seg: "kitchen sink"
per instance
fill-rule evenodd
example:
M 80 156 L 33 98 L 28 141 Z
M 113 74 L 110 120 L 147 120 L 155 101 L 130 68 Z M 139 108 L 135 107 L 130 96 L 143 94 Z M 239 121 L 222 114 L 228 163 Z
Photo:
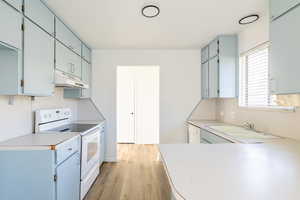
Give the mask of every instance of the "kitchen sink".
M 217 131 L 225 134 L 229 136 L 238 140 L 257 139 L 277 139 L 281 137 L 259 132 L 253 130 L 249 130 L 242 127 L 234 126 L 207 126 L 210 128 Z

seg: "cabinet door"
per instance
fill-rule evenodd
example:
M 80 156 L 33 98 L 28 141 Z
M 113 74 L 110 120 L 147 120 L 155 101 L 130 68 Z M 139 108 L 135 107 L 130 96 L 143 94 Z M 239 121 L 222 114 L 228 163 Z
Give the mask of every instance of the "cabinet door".
M 74 53 L 70 51 L 72 59 L 73 70 L 72 73 L 73 75 L 79 77 L 77 78 L 81 78 L 82 74 L 81 57 Z
M 209 96 L 209 62 L 205 62 L 207 63 L 202 64 L 202 75 L 201 73 L 202 81 L 202 92 L 201 90 L 202 97 L 203 99 L 207 99 Z
M 73 68 L 71 54 L 72 52 L 67 48 L 59 42 L 56 42 L 56 68 L 62 71 L 70 74 L 74 71 Z
M 210 59 L 216 57 L 218 55 L 219 45 L 219 40 L 217 39 L 213 40 L 209 45 L 209 57 Z
M 218 57 L 215 57 L 209 61 L 209 98 L 215 98 L 219 97 L 219 64 Z
M 90 63 L 91 61 L 91 51 L 86 45 L 82 44 L 82 56 L 86 61 Z
M 220 36 L 219 39 L 219 97 L 224 98 L 236 98 L 237 84 L 238 86 L 237 79 L 238 57 L 238 39 L 236 35 L 227 35 L 225 36 Z
M 88 63 L 84 60 L 82 60 L 82 77 L 81 77 L 83 82 L 89 84 L 90 80 L 90 64 Z
M 56 188 L 57 194 L 57 200 L 79 200 L 80 198 L 80 154 L 76 153 L 60 165 L 57 168 L 56 174 L 57 176 Z
M 20 10 L 21 12 L 22 4 L 22 0 L 3 0 L 5 1 L 18 10 Z
M 292 8 L 296 6 L 296 5 L 300 3 L 300 0 L 270 0 L 270 4 L 271 16 L 272 19 L 275 19 L 291 9 Z
M 29 21 L 30 20 L 25 20 L 24 45 L 24 49 L 26 49 L 24 52 L 24 93 L 30 95 L 45 96 L 52 95 L 54 90 L 54 38 L 49 35 L 37 26 Z
M 53 14 L 41 0 L 25 0 L 24 7 L 25 5 L 25 15 L 41 27 L 50 34 L 54 36 L 54 16 Z
M 271 65 L 270 63 L 271 93 L 274 94 L 289 94 L 300 93 L 300 79 L 299 81 L 300 67 L 299 60 L 300 42 L 299 38 L 300 32 L 300 28 L 295 24 L 299 24 L 300 14 L 300 7 L 296 8 L 271 23 L 271 40 L 270 57 Z
M 2 42 L 9 45 L 19 49 L 22 49 L 22 32 L 21 28 L 22 24 L 22 15 L 15 10 L 4 2 L 0 0 L 0 23 L 1 27 L 0 36 L 0 42 Z
M 81 42 L 73 33 L 64 23 L 57 18 L 56 17 L 55 23 L 56 21 L 56 38 L 63 43 L 69 48 L 78 54 L 81 55 Z
M 209 57 L 209 47 L 207 46 L 203 48 L 202 47 L 201 54 L 201 63 L 204 63 L 208 61 Z

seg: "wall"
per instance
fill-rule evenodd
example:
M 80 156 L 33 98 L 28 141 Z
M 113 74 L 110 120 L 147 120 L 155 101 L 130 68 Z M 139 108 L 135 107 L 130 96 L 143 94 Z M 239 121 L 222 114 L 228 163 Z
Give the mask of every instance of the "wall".
M 15 97 L 14 105 L 8 105 L 8 96 L 0 96 L 0 112 L 1 110 L 0 118 L 0 129 L 1 127 L 0 136 L 0 141 L 3 141 L 12 138 L 32 133 L 34 128 L 33 123 L 34 116 L 33 112 L 37 109 L 46 108 L 56 108 L 67 107 L 71 108 L 74 114 L 73 119 L 77 119 L 77 100 L 69 100 L 63 98 L 63 91 L 60 87 L 55 90 L 55 95 L 51 97 L 36 97 L 33 102 L 30 97 L 20 96 Z
M 200 50 L 93 50 L 93 99 L 95 103 L 100 109 L 107 120 L 107 125 L 108 131 L 106 141 L 108 145 L 106 151 L 107 156 L 106 160 L 116 160 L 116 66 L 123 66 L 160 65 L 160 143 L 181 143 L 185 142 L 186 132 L 184 123 L 200 98 Z
M 217 102 L 217 111 L 218 109 L 217 117 L 219 120 L 234 124 L 241 124 L 246 121 L 253 122 L 258 130 L 275 134 L 296 139 L 300 139 L 300 110 L 298 109 L 294 112 L 290 112 L 274 110 L 261 110 L 242 108 L 238 106 L 238 99 L 224 99 Z M 256 46 L 269 40 L 269 22 L 266 17 L 259 22 L 249 26 L 240 33 L 239 36 L 240 53 L 244 52 Z

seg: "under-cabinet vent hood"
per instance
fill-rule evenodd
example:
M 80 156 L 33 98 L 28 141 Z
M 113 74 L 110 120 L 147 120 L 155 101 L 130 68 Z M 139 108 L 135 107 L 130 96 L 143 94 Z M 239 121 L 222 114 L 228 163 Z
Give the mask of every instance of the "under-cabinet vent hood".
M 79 78 L 69 75 L 68 74 L 58 70 L 55 70 L 55 86 L 58 87 L 76 88 L 85 88 L 85 89 L 89 88 L 89 85 L 81 81 Z

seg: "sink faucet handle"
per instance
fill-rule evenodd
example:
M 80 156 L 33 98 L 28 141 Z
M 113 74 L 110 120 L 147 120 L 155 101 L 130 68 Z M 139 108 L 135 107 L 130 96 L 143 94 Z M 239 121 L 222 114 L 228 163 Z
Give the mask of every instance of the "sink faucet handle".
M 254 123 L 246 122 L 244 122 L 243 125 L 245 127 L 248 129 L 250 129 L 254 130 L 255 126 Z

